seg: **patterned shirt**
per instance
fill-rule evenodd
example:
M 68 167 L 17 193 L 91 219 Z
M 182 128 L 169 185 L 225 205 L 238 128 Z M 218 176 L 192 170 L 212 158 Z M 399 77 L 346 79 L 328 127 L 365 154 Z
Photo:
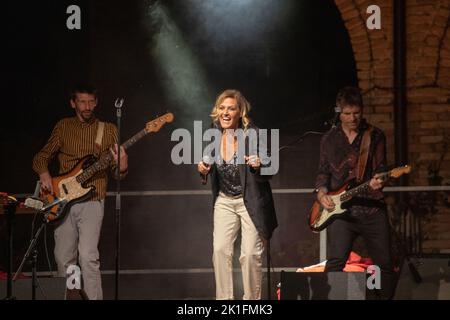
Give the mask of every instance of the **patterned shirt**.
M 219 180 L 219 190 L 229 196 L 235 197 L 239 196 L 243 194 L 242 186 L 240 178 L 239 168 L 236 162 L 237 155 L 234 153 L 233 157 L 228 163 L 222 158 L 223 163 L 217 165 L 217 169 Z
M 339 189 L 348 181 L 355 177 L 359 154 L 360 147 L 364 133 L 369 127 L 365 121 L 362 121 L 357 136 L 351 144 L 348 139 L 341 126 L 339 125 L 327 132 L 322 138 L 320 148 L 320 156 L 318 173 L 315 185 L 317 189 L 324 188 L 328 191 L 333 191 Z M 374 174 L 387 171 L 386 158 L 386 139 L 384 134 L 380 129 L 373 127 L 370 146 L 367 163 L 362 181 L 364 182 L 371 179 Z M 363 212 L 371 212 L 384 205 L 383 200 L 384 196 L 381 190 L 372 190 L 369 188 L 368 190 L 348 202 L 350 203 L 352 215 Z
M 99 120 L 95 118 L 88 122 L 82 122 L 75 116 L 70 118 L 65 118 L 59 121 L 54 128 L 52 133 L 46 144 L 35 156 L 33 160 L 33 170 L 39 174 L 48 171 L 48 165 L 53 158 L 58 154 L 59 170 L 59 174 L 67 173 L 85 156 L 98 153 L 95 147 L 95 142 Z M 92 200 L 101 200 L 105 198 L 108 179 L 107 172 L 103 171 L 98 173 L 87 182 L 86 186 L 95 186 L 96 191 L 93 195 Z M 101 146 L 99 151 L 104 152 L 116 143 L 117 139 L 117 129 L 115 125 L 111 123 L 105 123 Z M 115 173 L 115 166 L 111 166 L 113 173 Z M 121 178 L 125 175 L 126 174 L 121 174 Z

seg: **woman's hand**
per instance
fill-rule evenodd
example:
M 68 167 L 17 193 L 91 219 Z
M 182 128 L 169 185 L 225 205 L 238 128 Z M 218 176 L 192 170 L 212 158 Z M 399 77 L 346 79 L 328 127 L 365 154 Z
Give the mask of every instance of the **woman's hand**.
M 211 166 L 206 164 L 202 161 L 201 160 L 198 164 L 198 172 L 204 175 L 207 175 L 211 169 Z
M 260 158 L 256 155 L 252 155 L 250 156 L 245 156 L 245 160 L 247 165 L 248 165 L 252 168 L 256 170 L 260 168 L 261 164 Z

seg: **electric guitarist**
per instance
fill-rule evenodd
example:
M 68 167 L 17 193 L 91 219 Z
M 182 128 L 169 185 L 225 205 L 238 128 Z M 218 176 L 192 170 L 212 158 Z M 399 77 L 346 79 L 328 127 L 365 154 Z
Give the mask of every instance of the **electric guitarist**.
M 380 266 L 382 273 L 382 289 L 380 293 L 382 298 L 390 298 L 392 293 L 391 287 L 392 283 L 391 278 L 393 271 L 392 261 L 390 253 L 389 225 L 384 197 L 382 191 L 383 183 L 378 174 L 387 171 L 386 160 L 386 138 L 383 132 L 379 129 L 370 125 L 362 119 L 363 105 L 362 97 L 359 89 L 354 87 L 344 87 L 337 95 L 336 104 L 341 110 L 339 117 L 341 123 L 331 129 L 321 138 L 319 168 L 316 180 L 317 201 L 325 208 L 331 210 L 336 206 L 327 191 L 337 190 L 349 180 L 355 177 L 359 182 L 370 181 L 367 190 L 347 202 L 347 215 L 333 221 L 327 228 L 329 244 L 327 252 L 328 259 L 326 264 L 325 271 L 342 271 L 351 252 L 354 240 L 361 235 L 364 239 L 370 256 L 376 265 Z
M 75 117 L 62 119 L 56 125 L 47 143 L 35 156 L 33 160 L 33 170 L 39 174 L 43 190 L 53 192 L 52 179 L 48 170 L 49 163 L 57 155 L 60 173 L 68 172 L 84 157 L 90 154 L 97 154 L 104 153 L 110 150 L 112 160 L 109 166 L 113 173 L 116 172 L 114 163 L 117 163 L 117 129 L 114 124 L 101 122 L 95 117 L 94 112 L 98 102 L 96 89 L 89 85 L 83 84 L 74 88 L 70 97 L 70 104 L 75 112 Z M 106 193 L 108 178 L 107 171 L 103 170 L 96 175 L 86 184 L 95 187 L 95 191 L 86 201 L 77 203 L 70 207 L 68 214 L 62 220 L 57 222 L 54 235 L 55 239 L 55 259 L 57 263 L 59 276 L 66 277 L 66 269 L 71 265 L 79 265 L 81 269 L 83 288 L 89 299 L 103 299 L 102 291 L 98 245 L 104 212 L 104 201 Z M 125 150 L 121 147 L 120 172 L 120 179 L 127 175 L 128 159 Z

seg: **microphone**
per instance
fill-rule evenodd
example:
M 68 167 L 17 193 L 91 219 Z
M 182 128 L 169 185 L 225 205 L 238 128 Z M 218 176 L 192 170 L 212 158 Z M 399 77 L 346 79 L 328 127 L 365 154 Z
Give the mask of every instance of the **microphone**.
M 335 114 L 333 118 L 324 122 L 325 125 L 331 125 L 332 128 L 334 128 L 336 127 L 338 123 L 340 118 L 340 114 L 342 111 L 341 107 L 335 106 L 334 109 Z
M 340 118 L 340 114 L 342 111 L 341 107 L 335 106 L 334 111 L 335 111 L 335 115 L 333 121 L 332 128 L 335 128 L 336 127 L 338 123 Z
M 205 166 L 209 168 L 212 163 L 213 165 L 213 161 L 210 157 L 205 155 L 204 157 L 203 155 L 202 162 L 203 162 Z M 206 185 L 207 181 L 207 178 L 208 174 L 200 174 L 202 180 L 201 181 L 202 185 Z

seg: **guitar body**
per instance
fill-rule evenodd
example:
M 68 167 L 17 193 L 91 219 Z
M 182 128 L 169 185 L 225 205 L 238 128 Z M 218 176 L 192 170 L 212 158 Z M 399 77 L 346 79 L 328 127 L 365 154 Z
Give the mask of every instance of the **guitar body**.
M 343 204 L 340 199 L 341 195 L 345 193 L 349 189 L 350 181 L 338 190 L 333 192 L 329 192 L 328 195 L 330 195 L 332 199 L 335 204 L 334 210 L 328 210 L 323 207 L 317 200 L 313 203 L 312 207 L 308 216 L 308 223 L 312 231 L 316 232 L 320 232 L 333 222 L 337 218 L 343 214 L 347 211 L 343 206 Z
M 72 170 L 64 174 L 59 175 L 52 178 L 52 182 L 54 193 L 52 193 L 45 191 L 41 191 L 41 199 L 44 203 L 44 206 L 56 203 L 47 213 L 47 221 L 55 221 L 63 218 L 73 204 L 84 201 L 90 197 L 95 188 L 94 185 L 86 188 L 75 179 L 90 165 L 97 159 L 93 156 L 89 155 L 79 161 Z

